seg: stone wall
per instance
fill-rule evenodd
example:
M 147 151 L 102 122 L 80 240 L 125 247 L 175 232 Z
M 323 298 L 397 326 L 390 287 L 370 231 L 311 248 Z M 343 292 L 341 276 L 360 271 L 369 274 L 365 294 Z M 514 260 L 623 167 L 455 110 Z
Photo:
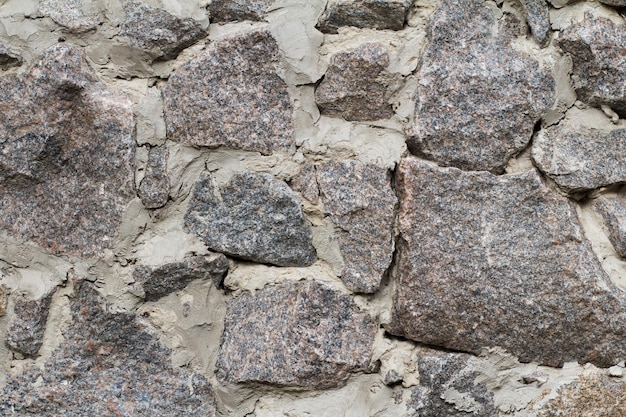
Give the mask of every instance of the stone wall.
M 626 261 L 626 25 L 626 1 L 495 0 L 0 0 L 0 339 L 0 415 L 7 416 L 207 416 L 303 417 L 626 416 Z

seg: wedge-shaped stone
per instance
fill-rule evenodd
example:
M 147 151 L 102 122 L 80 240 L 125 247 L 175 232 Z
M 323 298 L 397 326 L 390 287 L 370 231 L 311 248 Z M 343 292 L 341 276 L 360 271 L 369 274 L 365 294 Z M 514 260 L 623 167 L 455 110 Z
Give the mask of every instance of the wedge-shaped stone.
M 21 299 L 16 302 L 13 313 L 9 322 L 7 333 L 7 344 L 13 350 L 27 356 L 36 356 L 42 345 L 51 302 L 55 291 L 51 292 L 36 300 Z
M 626 196 L 622 194 L 618 195 L 607 195 L 599 197 L 594 202 L 594 206 L 601 215 L 609 232 L 609 238 L 616 251 L 621 257 L 626 258 Z
M 403 29 L 408 12 L 412 2 L 411 0 L 330 0 L 327 5 L 326 9 L 318 22 L 317 26 L 320 31 L 327 33 L 337 33 L 337 29 L 341 27 L 350 26 L 361 28 L 399 30 Z
M 149 152 L 145 175 L 140 184 L 138 192 L 143 204 L 146 208 L 153 209 L 162 207 L 167 203 L 169 195 L 170 183 L 167 173 L 167 161 L 169 153 L 165 146 L 158 146 L 150 149 Z

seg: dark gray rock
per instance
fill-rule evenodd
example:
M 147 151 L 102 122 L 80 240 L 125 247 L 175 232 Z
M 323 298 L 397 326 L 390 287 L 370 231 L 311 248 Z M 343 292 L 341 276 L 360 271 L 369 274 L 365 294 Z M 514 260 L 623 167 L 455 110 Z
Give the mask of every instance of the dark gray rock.
M 390 118 L 393 114 L 392 107 L 387 101 L 387 86 L 379 78 L 385 71 L 389 65 L 389 56 L 385 47 L 377 43 L 368 43 L 351 50 L 333 55 L 325 77 L 316 90 L 315 95 L 316 103 L 320 108 L 323 115 L 340 116 L 349 121 L 359 121 L 385 119 Z
M 104 14 L 95 7 L 96 3 L 88 0 L 43 0 L 39 2 L 39 10 L 44 16 L 48 16 L 57 24 L 64 27 L 68 32 L 77 33 L 83 33 L 97 28 L 100 24 L 104 22 Z
M 338 242 L 345 266 L 341 276 L 342 280 L 351 291 L 366 293 L 375 293 L 379 288 L 383 276 L 391 264 L 394 249 L 393 230 L 397 201 L 396 196 L 391 186 L 391 174 L 385 169 L 372 164 L 365 164 L 354 161 L 344 161 L 340 162 L 330 162 L 317 166 L 317 177 L 325 212 L 338 229 Z
M 169 153 L 165 146 L 152 147 L 149 151 L 145 175 L 140 184 L 138 192 L 143 204 L 146 208 L 153 209 L 163 207 L 168 201 L 170 185 L 170 181 L 167 172 L 167 161 Z
M 5 47 L 4 45 L 0 44 L 0 70 L 6 70 L 10 68 L 20 66 L 22 63 L 22 58 L 18 55 Z
M 323 14 L 318 21 L 317 28 L 324 33 L 337 33 L 338 28 L 346 26 L 351 26 L 360 28 L 381 29 L 399 30 L 403 29 L 404 25 L 412 0 L 329 0 L 326 8 Z
M 599 0 L 600 2 L 601 3 L 613 6 L 622 7 L 626 7 L 626 0 Z
M 168 139 L 196 146 L 218 147 L 222 146 L 270 154 L 275 151 L 288 151 L 294 143 L 293 112 L 286 85 L 276 72 L 279 61 L 279 54 L 276 42 L 267 31 L 253 31 L 213 42 L 196 58 L 179 68 L 169 79 L 163 91 Z
M 7 333 L 7 344 L 13 350 L 27 356 L 36 356 L 43 343 L 43 338 L 49 313 L 51 302 L 55 291 L 52 291 L 40 298 L 35 300 L 21 299 L 16 302 L 13 313 L 9 322 Z
M 522 0 L 525 12 L 525 16 L 528 24 L 534 37 L 541 46 L 547 46 L 550 39 L 550 32 L 549 7 L 546 0 Z
M 625 296 L 609 279 L 584 236 L 572 203 L 546 186 L 535 170 L 518 175 L 496 176 L 486 172 L 465 173 L 455 168 L 444 168 L 410 157 L 401 161 L 397 180 L 400 200 L 396 279 L 390 332 L 427 344 L 476 353 L 485 347 L 503 347 L 524 362 L 533 361 L 552 366 L 559 366 L 568 361 L 590 362 L 600 366 L 614 365 L 626 356 Z
M 245 293 L 228 301 L 224 332 L 217 363 L 217 376 L 220 381 L 233 383 L 256 382 L 309 389 L 324 389 L 342 385 L 351 372 L 370 372 L 374 337 L 379 327 L 366 315 L 359 310 L 350 297 L 335 290 L 326 284 L 313 281 L 291 282 L 266 287 L 253 294 Z
M 595 209 L 600 213 L 603 218 L 605 225 L 609 232 L 609 238 L 618 255 L 626 259 L 626 196 L 622 195 L 605 195 L 597 198 L 594 202 Z
M 88 65 L 81 50 L 65 44 L 59 44 L 46 51 L 41 59 L 25 75 L 0 77 L 0 157 L 0 227 L 19 239 L 32 240 L 52 252 L 91 256 L 100 254 L 104 248 L 113 247 L 117 236 L 122 213 L 128 203 L 136 194 L 134 187 L 134 122 L 131 102 L 125 95 L 108 90 Z
M 266 13 L 274 0 L 213 0 L 209 5 L 210 18 L 212 23 L 219 23 L 241 21 L 247 20 L 254 21 L 263 21 Z
M 312 244 L 312 232 L 302 212 L 298 198 L 284 182 L 276 180 L 271 175 L 246 172 L 234 175 L 227 184 L 218 188 L 210 175 L 203 174 L 196 184 L 185 218 L 185 230 L 200 237 L 210 249 L 240 258 L 282 266 L 310 266 L 316 259 L 316 251 Z
M 315 166 L 311 163 L 305 163 L 298 174 L 290 181 L 290 186 L 293 190 L 301 193 L 303 197 L 312 203 L 317 204 L 319 200 L 319 189 L 316 177 Z
M 415 121 L 408 131 L 409 137 L 407 144 L 412 153 L 434 160 L 443 165 L 453 166 L 466 170 L 485 170 L 501 173 L 509 158 L 526 147 L 532 137 L 535 124 L 554 101 L 554 80 L 540 68 L 536 60 L 512 48 L 508 43 L 517 33 L 516 26 L 504 18 L 499 26 L 495 9 L 482 0 L 445 0 L 431 16 L 427 30 L 428 41 L 417 75 L 419 83 L 416 95 Z

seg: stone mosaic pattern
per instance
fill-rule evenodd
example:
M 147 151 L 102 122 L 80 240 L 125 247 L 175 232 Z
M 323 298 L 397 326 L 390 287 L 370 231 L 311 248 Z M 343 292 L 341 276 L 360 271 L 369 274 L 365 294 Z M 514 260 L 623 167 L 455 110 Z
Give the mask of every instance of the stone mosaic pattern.
M 399 30 L 403 28 L 408 11 L 412 1 L 408 0 L 358 0 L 354 1 L 344 0 L 329 0 L 323 15 L 319 19 L 317 27 L 320 31 L 327 33 L 337 33 L 338 28 L 349 26 L 361 28 Z

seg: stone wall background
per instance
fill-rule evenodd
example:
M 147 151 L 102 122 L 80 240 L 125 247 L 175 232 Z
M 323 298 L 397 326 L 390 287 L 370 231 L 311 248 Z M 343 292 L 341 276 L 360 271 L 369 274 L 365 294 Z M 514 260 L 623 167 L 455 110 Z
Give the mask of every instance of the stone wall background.
M 0 378 L 2 415 L 213 416 L 614 416 L 626 413 L 624 373 L 626 354 L 626 195 L 621 185 L 626 181 L 626 32 L 623 1 L 343 0 L 142 0 L 0 0 L 0 256 Z

